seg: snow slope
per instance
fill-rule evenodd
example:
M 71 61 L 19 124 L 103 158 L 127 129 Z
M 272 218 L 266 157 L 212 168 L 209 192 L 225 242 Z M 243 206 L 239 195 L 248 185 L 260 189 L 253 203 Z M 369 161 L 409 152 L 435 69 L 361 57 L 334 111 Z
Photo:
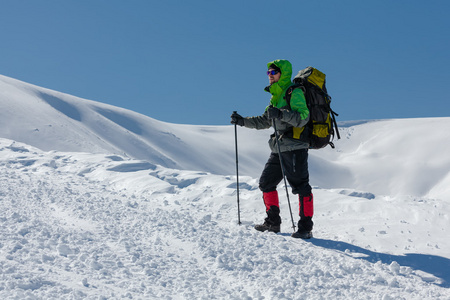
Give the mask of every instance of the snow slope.
M 433 198 L 450 199 L 450 131 L 445 129 L 450 128 L 450 118 L 399 119 L 395 120 L 372 121 L 358 125 L 342 128 L 341 135 L 343 139 L 336 142 L 336 150 L 329 148 L 312 153 L 313 182 L 322 187 L 350 187 L 385 195 L 410 195 Z M 326 175 L 330 168 L 334 176 Z
M 0 75 L 0 137 L 11 139 L 31 145 L 43 150 L 75 151 L 93 153 L 110 153 L 143 160 L 169 168 L 204 171 L 224 175 L 235 174 L 235 151 L 234 130 L 232 126 L 195 126 L 164 123 L 128 110 L 45 89 Z M 352 126 L 345 125 L 341 130 L 342 140 L 336 141 L 337 150 L 329 148 L 310 152 L 311 183 L 324 188 L 348 187 L 385 195 L 408 195 L 444 198 L 450 198 L 450 155 L 450 132 L 445 129 L 450 127 L 450 118 L 408 119 L 360 122 Z M 260 131 L 238 128 L 239 174 L 258 177 L 268 156 L 267 142 L 270 130 Z
M 234 134 L 232 126 L 191 126 L 164 123 L 127 110 L 59 93 L 0 76 L 0 244 L 0 299 L 370 299 L 450 299 L 450 243 L 448 239 L 450 225 L 448 135 L 449 118 L 373 121 L 342 124 L 342 139 L 336 142 L 336 148 L 310 152 L 311 177 L 316 201 L 314 238 L 307 241 L 291 239 L 291 222 L 285 196 L 281 185 L 282 232 L 278 234 L 256 232 L 251 226 L 263 219 L 263 206 L 257 178 L 268 154 L 266 142 L 269 131 L 253 131 L 239 128 L 240 177 L 241 226 L 237 225 L 237 213 L 235 179 Z M 293 211 L 297 210 L 295 197 L 291 195 Z
M 178 125 L 161 122 L 140 114 L 124 109 L 84 99 L 42 88 L 0 75 L 0 136 L 29 144 L 44 150 L 76 151 L 94 153 L 111 153 L 139 159 L 144 159 L 150 162 L 177 169 L 202 170 L 222 174 L 227 174 L 234 169 L 235 159 L 234 154 L 234 132 L 230 126 L 200 126 Z M 242 146 L 241 150 L 247 154 L 248 163 L 242 163 L 242 174 L 254 172 L 252 164 L 266 156 L 266 152 L 262 152 L 250 143 Z M 255 136 L 254 132 L 242 133 L 242 138 L 249 139 Z M 265 140 L 267 135 L 261 132 L 256 134 Z M 153 105 L 149 100 L 149 105 Z
M 346 189 L 314 189 L 317 200 L 315 238 L 309 241 L 292 239 L 287 204 L 282 200 L 283 225 L 281 234 L 258 233 L 251 226 L 262 220 L 263 209 L 256 178 L 241 177 L 241 217 L 244 224 L 237 226 L 235 177 L 164 168 L 150 163 L 112 155 L 43 151 L 14 141 L 0 139 L 0 299 L 317 299 L 450 299 L 450 256 L 448 250 L 449 202 L 422 198 L 382 197 Z

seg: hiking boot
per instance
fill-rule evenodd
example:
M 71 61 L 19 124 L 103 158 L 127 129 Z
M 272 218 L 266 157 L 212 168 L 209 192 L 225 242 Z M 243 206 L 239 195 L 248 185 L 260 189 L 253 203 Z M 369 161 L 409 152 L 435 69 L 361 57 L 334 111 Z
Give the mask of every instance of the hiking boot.
M 302 226 L 299 221 L 298 228 L 299 229 L 290 236 L 294 238 L 309 239 L 313 237 L 312 232 L 310 229 L 309 231 Z
M 266 218 L 264 223 L 263 224 L 259 224 L 254 226 L 255 229 L 262 232 L 267 231 L 276 233 L 280 232 L 280 225 L 277 225 L 271 224 L 268 222 L 268 218 Z
M 255 225 L 255 229 L 262 232 L 267 231 L 278 233 L 280 230 L 281 219 L 279 215 L 280 211 L 279 207 L 275 206 L 271 206 L 269 210 L 267 212 L 266 211 L 267 215 L 263 224 Z

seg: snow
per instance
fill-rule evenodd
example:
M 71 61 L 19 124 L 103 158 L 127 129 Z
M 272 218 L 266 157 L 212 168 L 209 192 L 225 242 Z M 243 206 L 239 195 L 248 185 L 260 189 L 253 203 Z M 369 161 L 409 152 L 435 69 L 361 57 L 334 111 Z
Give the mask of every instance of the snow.
M 252 226 L 264 219 L 264 208 L 258 186 L 258 176 L 269 154 L 267 141 L 270 130 L 260 131 L 238 128 L 241 224 L 237 225 L 234 126 L 197 126 L 164 123 L 131 111 L 41 88 L 0 75 L 0 299 L 403 299 L 450 299 L 450 243 L 448 239 L 450 224 L 450 181 L 449 134 L 450 118 L 375 120 L 341 123 L 341 140 L 335 141 L 336 149 L 328 148 L 310 152 L 310 171 L 315 199 L 314 238 L 310 240 L 291 239 L 291 222 L 284 188 L 280 185 L 282 232 L 278 234 L 256 232 Z M 295 196 L 289 195 L 295 216 L 298 208 Z

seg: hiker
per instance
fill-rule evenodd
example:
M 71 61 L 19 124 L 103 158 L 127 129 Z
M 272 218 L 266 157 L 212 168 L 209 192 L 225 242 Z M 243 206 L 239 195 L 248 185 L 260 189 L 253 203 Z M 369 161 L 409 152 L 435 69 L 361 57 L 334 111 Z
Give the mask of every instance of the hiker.
M 278 141 L 282 159 L 285 176 L 291 187 L 293 193 L 299 196 L 299 211 L 300 219 L 298 223 L 298 231 L 293 233 L 291 237 L 307 239 L 312 237 L 313 197 L 309 183 L 308 160 L 308 152 L 309 144 L 307 138 L 305 127 L 309 119 L 309 112 L 302 89 L 293 89 L 289 106 L 286 101 L 285 96 L 287 89 L 291 86 L 292 64 L 286 60 L 276 60 L 267 64 L 268 68 L 267 73 L 270 85 L 264 89 L 271 94 L 270 104 L 261 116 L 245 118 L 235 112 L 231 115 L 231 123 L 253 129 L 266 129 L 271 127 L 274 121 L 278 134 Z M 254 226 L 256 230 L 261 231 L 280 232 L 281 221 L 277 186 L 283 179 L 282 167 L 280 161 L 275 134 L 271 134 L 269 142 L 271 153 L 259 180 L 259 187 L 262 192 L 267 216 L 263 224 Z

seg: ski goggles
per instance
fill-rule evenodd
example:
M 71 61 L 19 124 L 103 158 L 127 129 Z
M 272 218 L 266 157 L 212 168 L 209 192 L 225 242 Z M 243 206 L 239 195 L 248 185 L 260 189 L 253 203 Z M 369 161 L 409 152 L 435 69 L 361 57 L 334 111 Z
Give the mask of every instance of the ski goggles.
M 269 70 L 268 72 L 267 70 L 267 75 L 275 75 L 279 73 L 281 71 L 275 70 Z

